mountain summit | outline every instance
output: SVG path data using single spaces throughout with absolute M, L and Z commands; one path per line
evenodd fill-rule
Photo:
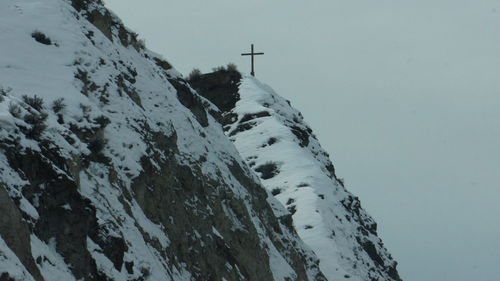
M 271 90 L 254 79 L 235 72 L 202 76 L 221 80 L 210 86 L 211 81 L 189 84 L 163 57 L 146 49 L 142 41 L 98 0 L 2 0 L 0 4 L 0 222 L 0 281 L 100 280 L 205 280 L 222 281 L 245 280 L 344 280 L 399 280 L 394 264 L 376 236 L 375 225 L 359 206 L 359 201 L 346 192 L 336 179 L 333 167 L 299 114 Z M 312 234 L 328 253 L 320 252 L 308 233 Z M 309 160 L 310 169 L 292 162 Z

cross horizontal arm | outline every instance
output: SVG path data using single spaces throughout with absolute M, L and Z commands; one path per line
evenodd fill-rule
M 242 56 L 255 55 L 264 55 L 264 53 L 262 52 L 258 53 L 245 53 L 241 54 Z

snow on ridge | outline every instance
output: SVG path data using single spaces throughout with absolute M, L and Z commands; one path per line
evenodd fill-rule
M 239 89 L 240 98 L 232 112 L 238 116 L 236 121 L 227 129 L 226 133 L 234 143 L 241 155 L 260 177 L 263 184 L 288 210 L 292 215 L 295 228 L 299 235 L 320 259 L 320 268 L 329 280 L 348 280 L 361 281 L 373 278 L 379 280 L 399 280 L 395 268 L 395 263 L 385 249 L 376 235 L 376 224 L 360 206 L 358 199 L 350 194 L 337 179 L 328 155 L 322 148 L 299 112 L 290 106 L 289 102 L 275 93 L 271 88 L 253 77 L 247 76 L 242 79 Z

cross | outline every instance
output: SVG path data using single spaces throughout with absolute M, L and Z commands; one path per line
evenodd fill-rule
M 251 75 L 254 76 L 255 76 L 254 67 L 254 56 L 257 55 L 264 55 L 264 53 L 263 52 L 255 53 L 254 50 L 254 46 L 255 45 L 251 44 L 251 53 L 244 53 L 240 55 L 245 56 L 251 56 Z

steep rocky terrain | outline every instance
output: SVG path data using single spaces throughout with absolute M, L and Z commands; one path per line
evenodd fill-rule
M 329 280 L 400 280 L 396 267 L 396 263 L 384 247 L 381 240 L 377 236 L 377 226 L 373 219 L 361 208 L 359 199 L 346 191 L 342 180 L 337 178 L 334 167 L 327 154 L 321 147 L 309 126 L 305 123 L 300 112 L 291 107 L 290 102 L 276 94 L 271 88 L 252 77 L 243 77 L 235 71 L 220 71 L 196 77 L 189 82 L 201 94 L 210 100 L 223 111 L 221 121 L 225 131 L 249 166 L 259 175 L 263 184 L 287 209 L 292 215 L 294 226 L 299 235 L 314 251 L 320 259 L 320 268 Z
M 399 280 L 395 265 L 376 235 L 376 225 L 360 207 L 358 200 L 346 191 L 336 177 L 333 166 L 299 113 L 268 88 L 252 78 L 225 71 L 204 75 L 188 83 L 163 57 L 146 49 L 143 42 L 98 0 L 1 0 L 0 5 L 0 180 L 0 281 L 27 280 L 131 280 L 199 280 L 222 281 L 245 280 L 314 281 L 333 280 Z M 293 166 L 296 159 L 305 166 Z
M 305 246 L 289 223 L 289 215 L 275 216 L 276 209 L 286 213 L 279 203 L 261 186 L 259 180 L 243 161 L 216 119 L 220 117 L 218 109 L 196 93 L 164 59 L 146 49 L 139 39 L 97 0 L 1 0 L 0 8 L 0 201 L 0 280 L 236 280 L 325 280 L 318 267 L 318 260 L 310 249 Z

